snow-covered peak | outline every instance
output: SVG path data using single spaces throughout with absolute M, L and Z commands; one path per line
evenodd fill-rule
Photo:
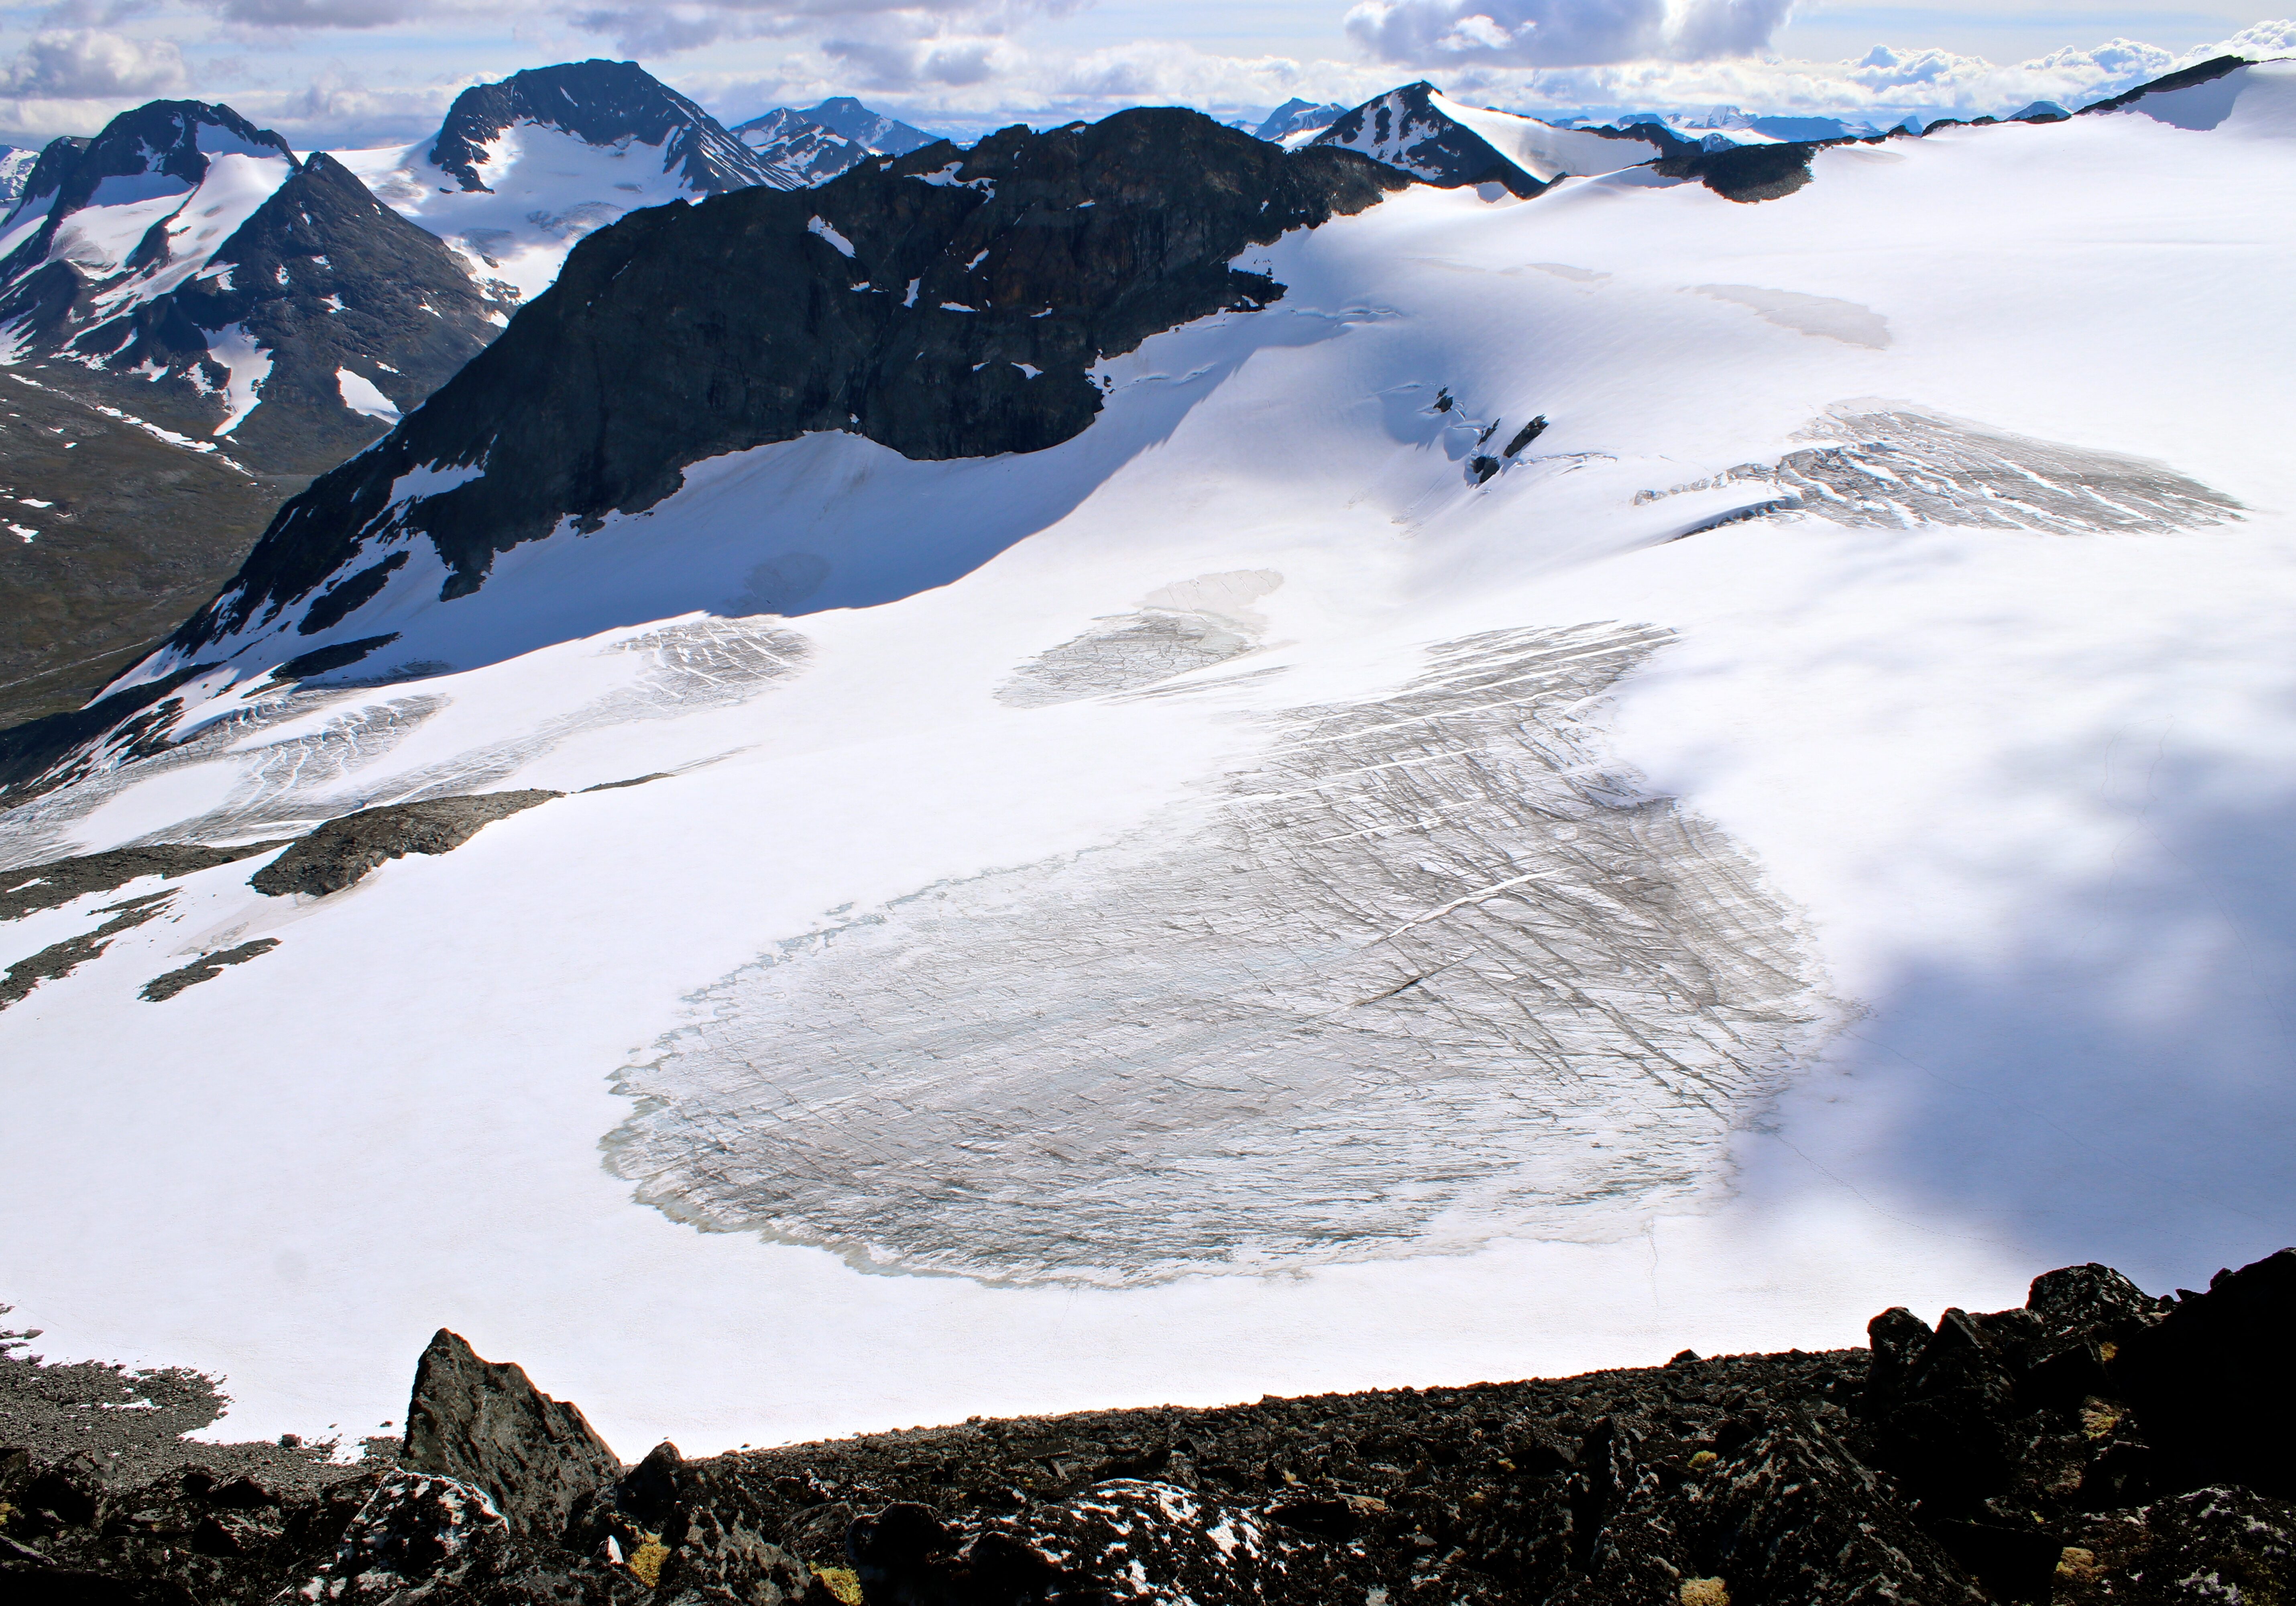
M 836 96 L 801 111 L 800 115 L 878 154 L 902 155 L 932 143 L 939 137 L 870 109 L 852 96 Z
M 12 207 L 22 193 L 24 186 L 38 160 L 40 152 L 33 148 L 0 147 L 0 207 Z
M 258 128 L 227 106 L 189 101 L 155 101 L 115 117 L 94 140 L 66 138 L 51 142 L 33 165 L 4 225 L 9 228 L 35 215 L 59 218 L 88 206 L 111 207 L 187 194 L 205 182 L 213 161 L 228 156 L 272 164 L 274 187 L 299 165 L 283 136 Z
M 773 173 L 788 180 L 782 187 L 805 187 L 828 180 L 871 153 L 868 148 L 787 107 L 778 108 L 734 127 L 731 132 L 746 144 Z
M 1349 108 L 1338 103 L 1316 103 L 1295 96 L 1277 107 L 1253 130 L 1259 138 L 1280 142 L 1290 136 L 1321 131 L 1346 113 Z
M 482 192 L 496 187 L 504 136 L 522 125 L 557 130 L 583 144 L 602 148 L 652 150 L 665 172 L 675 172 L 691 194 L 715 194 L 771 181 L 747 147 L 696 103 L 662 84 L 635 63 L 594 60 L 521 71 L 498 83 L 476 86 L 460 95 L 425 156 L 465 191 Z
M 94 141 L 59 139 L 43 151 L 0 235 L 0 284 L 19 323 L 34 310 L 22 303 L 24 282 L 50 263 L 69 264 L 75 275 L 39 298 L 45 303 L 71 285 L 87 284 L 95 292 L 91 305 L 77 309 L 74 321 L 101 325 L 161 296 L 205 270 L 217 250 L 300 165 L 281 136 L 255 128 L 228 108 L 193 102 L 155 102 L 116 117 Z M 85 333 L 74 344 L 87 347 Z
M 575 243 L 635 210 L 759 185 L 788 190 L 806 182 L 771 164 L 696 104 L 631 63 L 594 61 L 528 70 L 463 92 L 436 137 L 406 146 L 334 153 L 400 216 L 445 240 L 488 293 L 511 301 L 530 300 L 549 286 Z
M 1496 182 L 1518 195 L 1535 195 L 1564 175 L 1599 176 L 1657 160 L 1667 152 L 1641 137 L 1561 128 L 1538 119 L 1463 104 L 1423 80 L 1390 92 L 1346 113 L 1310 143 L 1354 150 L 1441 188 Z
M 332 465 L 373 438 L 376 408 L 348 408 L 335 374 L 346 366 L 395 405 L 413 406 L 486 342 L 496 317 L 439 243 L 385 210 L 350 172 L 322 153 L 299 161 L 278 135 L 257 128 L 226 107 L 160 101 L 121 115 L 94 140 L 53 142 L 0 235 L 0 323 L 9 330 L 9 361 L 43 358 L 110 406 L 198 443 L 220 444 L 258 469 L 308 474 Z

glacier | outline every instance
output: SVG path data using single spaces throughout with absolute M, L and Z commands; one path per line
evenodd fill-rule
M 243 862 L 129 885 L 0 925 L 0 965 L 91 930 L 124 900 L 165 892 L 165 910 L 0 1013 L 12 1188 L 0 1280 L 54 1352 L 190 1363 L 229 1376 L 234 1436 L 394 1418 L 398 1359 L 442 1322 L 574 1396 L 615 1444 L 673 1437 L 690 1452 L 984 1414 L 1525 1375 L 1856 1338 L 1881 1304 L 2012 1304 L 2037 1270 L 2096 1258 L 2160 1287 L 2252 1259 L 2290 1239 L 2296 670 L 2280 647 L 2296 590 L 2293 403 L 2296 66 L 2263 63 L 2165 105 L 1820 149 L 1808 186 L 1756 205 L 1636 170 L 1562 179 L 1534 200 L 1418 187 L 1238 259 L 1288 288 L 1265 309 L 1203 317 L 1099 365 L 1104 411 L 1074 440 L 1034 453 L 925 463 L 834 431 L 710 459 L 653 507 L 512 548 L 476 592 L 440 601 L 445 565 L 419 541 L 341 634 L 388 641 L 332 678 L 207 677 L 181 745 L 94 771 L 0 814 L 0 865 L 144 843 L 266 841 L 356 807 L 512 786 L 568 794 L 319 901 L 259 895 Z M 266 940 L 277 945 L 152 1004 L 149 981 Z

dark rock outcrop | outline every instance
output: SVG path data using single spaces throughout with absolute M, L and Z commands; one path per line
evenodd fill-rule
M 1811 180 L 1810 159 L 1820 144 L 1812 143 L 1781 143 L 1731 146 L 1710 151 L 1695 145 L 1653 164 L 1653 170 L 1667 177 L 1695 180 L 1726 199 L 1745 204 L 1776 199 L 1796 193 Z
M 226 968 L 251 960 L 279 946 L 278 940 L 265 937 L 207 954 L 192 963 L 153 978 L 140 990 L 138 996 L 147 1002 L 163 1002 L 197 984 L 216 978 Z
M 1256 309 L 1281 297 L 1283 286 L 1228 266 L 1247 247 L 1370 205 L 1405 179 L 1353 153 L 1316 148 L 1291 154 L 1192 111 L 1144 109 L 1039 135 L 1010 128 L 963 152 L 946 144 L 859 165 L 815 191 L 747 189 L 693 207 L 679 203 L 634 213 L 576 246 L 554 286 L 520 312 L 509 329 L 384 441 L 319 481 L 281 512 L 232 586 L 176 633 L 183 652 L 284 612 L 373 561 L 367 543 L 426 538 L 450 567 L 445 597 L 476 591 L 497 553 L 561 528 L 595 529 L 608 514 L 641 512 L 677 490 L 691 463 L 821 429 L 856 432 L 917 459 L 1044 449 L 1082 432 L 1102 406 L 1087 369 L 1156 333 L 1224 309 Z M 393 500 L 398 482 L 424 465 L 483 467 L 484 474 L 413 500 Z
M 133 898 L 95 911 L 112 917 L 91 930 L 56 943 L 11 964 L 0 977 L 0 1010 L 28 997 L 39 983 L 66 977 L 79 966 L 102 956 L 114 937 L 125 931 L 147 923 L 164 913 L 173 894 L 161 891 Z
M 411 1470 L 438 1474 L 484 1491 L 512 1532 L 530 1539 L 555 1542 L 565 1531 L 568 1518 L 582 1497 L 621 1474 L 621 1462 L 574 1405 L 540 1393 L 516 1363 L 482 1361 L 460 1336 L 441 1329 L 419 1361 L 400 1460 Z M 432 1490 L 414 1490 L 407 1496 L 416 1503 L 435 1498 Z M 459 1521 L 476 1527 L 480 1520 L 464 1504 Z
M 383 862 L 412 853 L 440 854 L 460 846 L 488 824 L 563 795 L 554 791 L 529 789 L 382 806 L 333 819 L 291 845 L 287 852 L 250 877 L 250 885 L 264 894 L 324 896 L 349 887 Z
M 901 1502 L 852 1524 L 846 1544 L 864 1600 L 902 1606 L 1000 1606 L 1013 1601 L 1082 1602 L 1099 1600 L 1119 1580 L 1142 1599 L 1233 1603 L 1324 1599 L 1337 1581 L 1319 1544 L 1296 1532 L 1269 1528 L 1260 1516 L 1169 1483 L 1114 1478 L 1071 1500 L 1004 1515 L 973 1515 L 946 1523 L 930 1505 Z
M 18 918 L 35 910 L 59 907 L 87 894 L 112 891 L 141 877 L 154 876 L 170 879 L 269 852 L 286 844 L 277 841 L 217 847 L 200 844 L 165 844 L 124 848 L 0 871 L 0 921 Z
M 664 148 L 664 171 L 677 170 L 696 193 L 715 194 L 773 181 L 750 150 L 695 103 L 663 85 L 635 62 L 594 59 L 520 71 L 499 82 L 473 86 L 456 97 L 430 151 L 430 160 L 469 191 L 486 190 L 487 146 L 516 123 L 529 123 L 562 129 L 589 144 L 607 147 L 625 140 Z
M 403 1470 L 384 1477 L 343 1531 L 334 1559 L 316 1577 L 317 1600 L 333 1600 L 350 1595 L 386 1595 L 422 1585 L 440 1593 L 504 1572 L 510 1526 L 484 1492 L 465 1481 Z
M 2296 1250 L 2284 1250 L 2242 1270 L 2218 1272 L 2205 1295 L 2185 1297 L 2164 1314 L 2134 1314 L 2103 1341 L 2114 1347 L 2104 1365 L 2113 1392 L 2128 1399 L 2152 1445 L 2169 1463 L 2175 1483 L 2235 1484 L 2284 1498 L 2296 1497 Z

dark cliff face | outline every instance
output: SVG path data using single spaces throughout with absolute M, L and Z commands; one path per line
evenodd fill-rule
M 635 63 L 593 60 L 521 71 L 501 82 L 473 86 L 457 96 L 430 152 L 430 160 L 471 191 L 485 190 L 486 146 L 516 123 L 530 122 L 562 129 L 594 144 L 608 147 L 624 139 L 665 147 L 665 168 L 679 169 L 696 192 L 716 194 L 771 181 L 750 151 L 696 103 L 676 93 Z
M 817 430 L 850 430 L 920 460 L 1040 450 L 1077 435 L 1101 407 L 1087 368 L 1159 332 L 1223 309 L 1266 305 L 1283 287 L 1227 266 L 1245 248 L 1369 205 L 1405 179 L 1348 152 L 1285 152 L 1194 112 L 1145 109 L 1041 135 L 1007 129 L 965 154 L 943 143 L 898 159 L 871 159 L 817 191 L 742 191 L 693 208 L 681 203 L 636 213 L 577 247 L 554 288 L 518 314 L 506 333 L 377 448 L 324 478 L 282 512 L 231 589 L 177 632 L 174 645 L 190 651 L 289 605 L 357 561 L 366 539 L 417 533 L 431 540 L 451 570 L 446 597 L 476 590 L 497 552 L 550 533 L 564 518 L 591 529 L 608 513 L 642 511 L 679 488 L 687 464 Z M 484 475 L 421 500 L 391 504 L 393 482 L 421 465 L 483 465 Z

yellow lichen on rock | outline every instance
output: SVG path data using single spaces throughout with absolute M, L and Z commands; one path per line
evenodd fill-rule
M 860 1606 L 863 1598 L 857 1574 L 848 1569 L 816 1567 L 813 1572 L 842 1606 Z
M 1719 1577 L 1685 1578 L 1680 1585 L 1679 1595 L 1681 1606 L 1729 1606 L 1729 1597 L 1725 1581 Z
M 2085 1580 L 2095 1577 L 2099 1570 L 2094 1552 L 2083 1547 L 2067 1546 L 2062 1549 L 2055 1571 L 2060 1577 L 2075 1581 Z
M 627 1563 L 630 1571 L 650 1588 L 658 1587 L 661 1569 L 669 1552 L 658 1536 L 645 1535 L 643 1542 L 630 1555 Z
M 1718 1454 L 1710 1450 L 1699 1450 L 1690 1457 L 1687 1464 L 1692 1470 L 1698 1470 L 1713 1464 L 1718 1460 Z

